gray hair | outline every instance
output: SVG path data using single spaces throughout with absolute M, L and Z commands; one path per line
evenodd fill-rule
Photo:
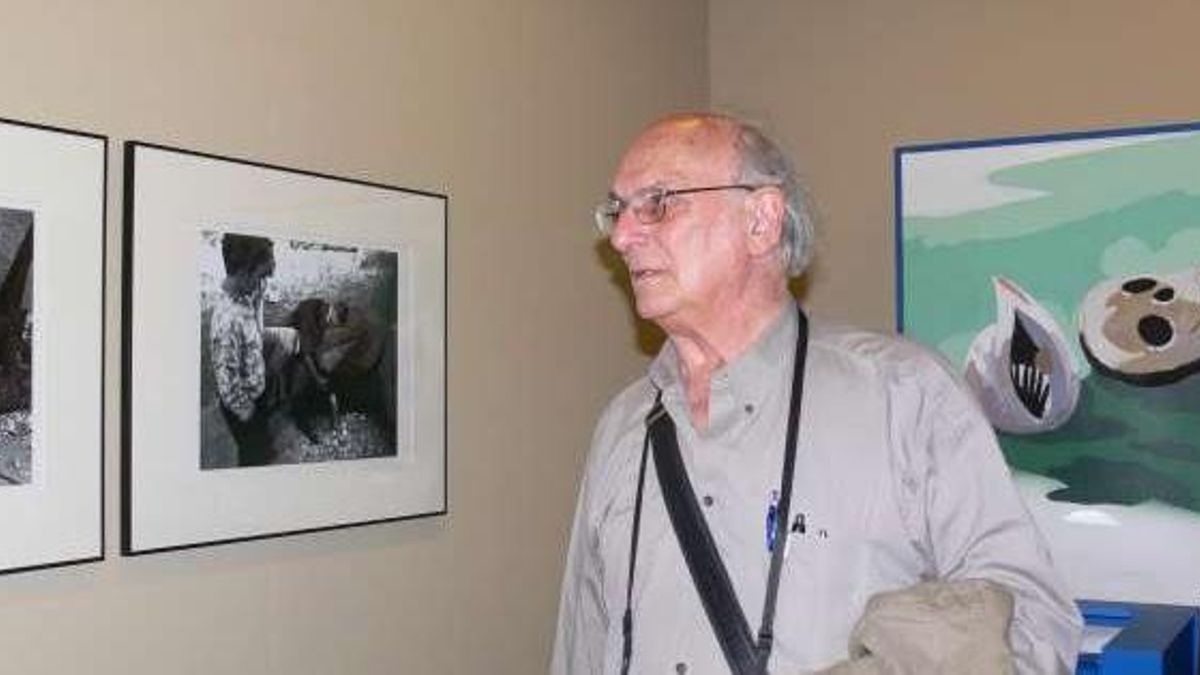
M 797 177 L 791 162 L 779 147 L 758 128 L 746 122 L 734 119 L 735 131 L 735 146 L 740 162 L 739 182 L 750 184 L 776 184 L 785 196 L 785 206 L 783 240 L 781 250 L 787 273 L 791 277 L 798 277 L 805 271 L 811 259 L 814 234 L 813 218 L 806 194 Z

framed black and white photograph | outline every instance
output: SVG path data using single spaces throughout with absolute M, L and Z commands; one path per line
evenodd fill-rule
M 132 141 L 125 147 L 125 232 L 122 552 L 130 555 L 446 513 L 445 404 L 446 196 Z
M 20 571 L 103 559 L 102 417 L 103 403 L 103 315 L 105 196 L 107 139 L 99 135 L 0 119 L 0 511 L 0 572 Z

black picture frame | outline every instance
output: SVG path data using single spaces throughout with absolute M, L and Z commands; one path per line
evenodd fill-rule
M 121 554 L 138 555 L 446 514 L 447 510 L 446 411 L 447 195 L 144 142 L 125 143 Z M 304 309 L 320 306 L 321 338 L 307 332 Z
M 107 136 L 26 121 L 0 119 L 0 424 L 0 507 L 6 515 L 0 527 L 0 573 L 24 572 L 103 560 L 105 550 L 103 456 L 104 422 L 104 351 Z

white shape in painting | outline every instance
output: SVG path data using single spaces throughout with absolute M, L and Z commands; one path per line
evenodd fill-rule
M 1116 518 L 1102 510 L 1091 508 L 1085 508 L 1072 511 L 1061 518 L 1066 522 L 1082 525 L 1089 525 L 1109 527 L 1119 527 L 1120 523 Z
M 1071 417 L 1078 403 L 1080 380 L 1072 368 L 1069 348 L 1061 330 L 1050 313 L 1011 280 L 999 276 L 992 279 L 998 307 L 996 321 L 983 329 L 972 343 L 967 356 L 965 379 L 993 426 L 1002 431 L 1017 434 L 1043 433 L 1059 427 Z
M 1055 561 L 1075 597 L 1084 598 L 1195 605 L 1200 580 L 1200 518 L 1194 512 L 1153 501 L 1133 505 L 1101 504 L 1084 507 L 1084 517 L 1074 516 L 1082 510 L 1078 504 L 1050 499 L 1048 495 L 1064 486 L 1061 482 L 1041 475 L 1014 471 L 1014 481 L 1040 530 L 1052 541 Z
M 1150 134 L 1137 136 L 991 146 L 983 152 L 971 147 L 949 150 L 907 153 L 902 156 L 902 198 L 904 217 L 947 217 L 1036 198 L 1045 194 L 1039 190 L 1001 185 L 992 181 L 992 175 L 1003 169 L 1112 148 L 1155 141 L 1174 134 Z

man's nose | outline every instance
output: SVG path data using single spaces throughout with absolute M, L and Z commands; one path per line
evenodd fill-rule
M 623 253 L 646 237 L 648 227 L 635 217 L 630 208 L 625 208 L 619 214 L 613 225 L 609 237 L 611 245 L 619 253 Z

